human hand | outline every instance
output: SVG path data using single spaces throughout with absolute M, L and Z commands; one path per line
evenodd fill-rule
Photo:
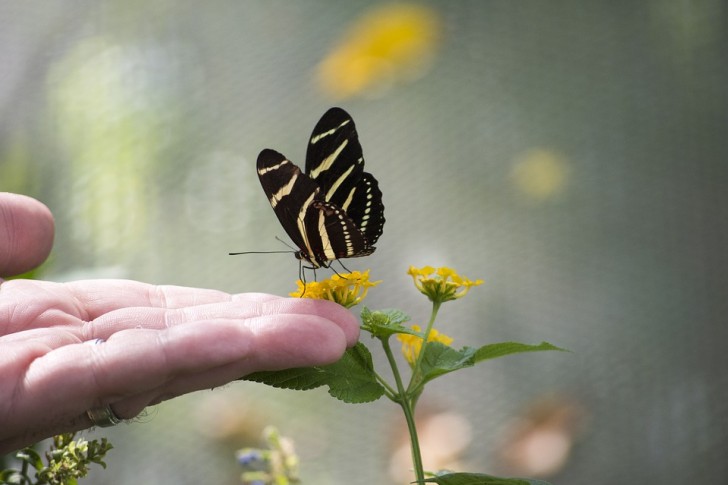
M 326 364 L 337 360 L 358 338 L 358 323 L 351 313 L 338 305 L 325 301 L 284 298 L 256 293 L 232 295 L 220 291 L 172 286 L 156 286 L 128 280 L 91 280 L 63 283 L 11 279 L 0 284 L 0 453 L 8 452 L 56 434 L 87 428 L 93 424 L 86 411 L 109 406 L 119 418 L 133 418 L 146 407 L 188 392 L 219 386 L 255 371 Z M 4 267 L 22 271 L 24 266 L 6 259 Z M 26 224 L 10 217 L 15 224 Z
M 185 393 L 220 386 L 255 371 L 326 364 L 337 360 L 358 338 L 358 323 L 350 312 L 332 302 L 303 299 L 292 299 L 254 293 L 233 295 L 218 291 L 170 286 L 155 286 L 127 280 L 94 280 L 60 283 L 13 279 L 0 285 L 0 397 L 0 454 L 56 434 L 87 428 L 93 425 L 85 411 L 109 405 L 119 418 L 133 418 L 146 407 Z M 89 344 L 100 338 L 104 343 Z

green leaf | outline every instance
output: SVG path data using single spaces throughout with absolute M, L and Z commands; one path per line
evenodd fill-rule
M 369 402 L 379 399 L 384 393 L 384 389 L 376 379 L 371 354 L 364 344 L 359 343 L 347 351 L 339 362 L 324 367 L 331 377 L 328 383 L 330 395 L 348 403 L 358 403 Z
M 335 363 L 330 365 L 290 369 L 279 371 L 267 371 L 254 373 L 246 376 L 242 379 L 266 384 L 278 388 L 300 390 L 309 390 L 325 385 L 329 387 L 328 393 L 336 398 L 348 403 L 361 403 L 374 401 L 384 395 L 384 388 L 376 381 L 371 355 L 367 348 L 359 342 L 357 345 L 347 350 L 341 359 Z
M 435 483 L 439 485 L 549 485 L 548 482 L 539 480 L 515 478 L 503 478 L 484 474 L 472 473 L 450 473 L 426 479 L 425 483 Z
M 400 310 L 396 309 L 385 309 L 373 311 L 364 306 L 360 315 L 364 324 L 368 324 L 372 323 L 377 324 L 401 324 L 410 320 L 409 316 Z
M 536 345 L 525 344 L 514 342 L 508 342 L 485 345 L 479 348 L 467 347 L 457 350 L 439 342 L 434 341 L 427 344 L 421 365 L 422 380 L 420 386 L 427 382 L 440 376 L 466 367 L 470 367 L 481 361 L 517 353 L 539 351 L 554 350 L 565 351 L 546 342 Z
M 373 337 L 385 339 L 396 333 L 404 333 L 422 337 L 422 334 L 402 325 L 410 319 L 407 315 L 399 310 L 393 309 L 389 309 L 371 312 L 368 308 L 364 308 L 361 313 L 362 323 L 362 329 L 371 333 Z
M 240 379 L 266 384 L 273 387 L 282 389 L 301 390 L 308 390 L 316 388 L 326 384 L 326 373 L 318 367 L 305 367 L 303 368 L 295 368 L 276 371 L 263 371 L 249 374 Z
M 16 458 L 22 461 L 27 463 L 37 470 L 43 469 L 44 465 L 42 459 L 40 455 L 37 451 L 30 447 L 27 447 L 20 451 L 16 454 Z
M 5 484 L 18 484 L 27 483 L 22 475 L 19 471 L 11 469 L 8 469 L 0 471 L 0 483 Z
M 424 383 L 445 374 L 462 368 L 474 365 L 473 356 L 476 350 L 470 347 L 465 347 L 461 350 L 457 350 L 442 343 L 434 341 L 428 343 L 425 349 L 421 364 L 422 375 Z
M 482 361 L 517 353 L 554 350 L 557 351 L 568 351 L 555 346 L 547 342 L 542 342 L 536 345 L 525 344 L 516 342 L 503 342 L 500 343 L 485 345 L 476 350 L 474 357 L 474 363 Z

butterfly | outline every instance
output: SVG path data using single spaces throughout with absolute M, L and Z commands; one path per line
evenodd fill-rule
M 375 251 L 374 245 L 382 234 L 385 220 L 381 193 L 376 179 L 364 170 L 363 154 L 354 122 L 350 115 L 341 108 L 334 107 L 328 110 L 317 123 L 310 138 L 306 155 L 305 173 L 283 155 L 271 149 L 261 151 L 257 160 L 257 173 L 263 189 L 284 230 L 299 249 L 295 253 L 296 258 L 309 264 L 311 268 L 328 267 L 335 260 L 369 255 Z

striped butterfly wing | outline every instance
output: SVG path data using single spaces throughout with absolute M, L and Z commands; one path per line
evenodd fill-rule
M 307 261 L 314 267 L 328 267 L 330 261 L 340 258 L 366 254 L 356 249 L 366 246 L 364 238 L 354 222 L 337 206 L 324 200 L 317 183 L 281 154 L 271 149 L 265 149 L 258 155 L 257 168 L 259 179 L 272 207 L 285 231 L 300 250 L 296 254 L 297 258 Z
M 352 219 L 336 205 L 325 201 L 316 201 L 307 215 L 307 227 L 311 228 L 309 232 L 320 236 L 320 243 L 313 246 L 314 257 L 320 266 L 328 266 L 329 262 L 335 259 L 364 256 L 372 253 L 375 248 L 368 245 L 365 238 Z
M 363 237 L 366 244 L 355 246 L 355 254 L 350 256 L 366 255 L 374 251 L 374 245 L 382 233 L 385 220 L 382 194 L 374 177 L 365 171 L 363 154 L 354 122 L 350 115 L 344 109 L 333 107 L 325 113 L 315 127 L 309 142 L 306 158 L 306 172 L 317 184 L 325 201 L 333 204 L 346 213 Z

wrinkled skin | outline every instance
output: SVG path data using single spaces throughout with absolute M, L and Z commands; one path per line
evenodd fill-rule
M 138 415 L 145 407 L 190 392 L 220 386 L 254 371 L 326 364 L 337 360 L 358 339 L 358 322 L 350 312 L 332 302 L 285 298 L 259 293 L 231 294 L 209 289 L 151 285 L 130 280 L 88 280 L 64 283 L 29 280 L 10 280 L 0 285 L 0 453 L 5 453 L 59 433 L 80 430 L 92 426 L 86 410 L 110 404 L 115 414 L 125 419 Z M 36 199 L 0 192 L 0 275 L 8 277 L 31 269 L 45 260 L 52 246 L 54 224 L 50 211 Z

